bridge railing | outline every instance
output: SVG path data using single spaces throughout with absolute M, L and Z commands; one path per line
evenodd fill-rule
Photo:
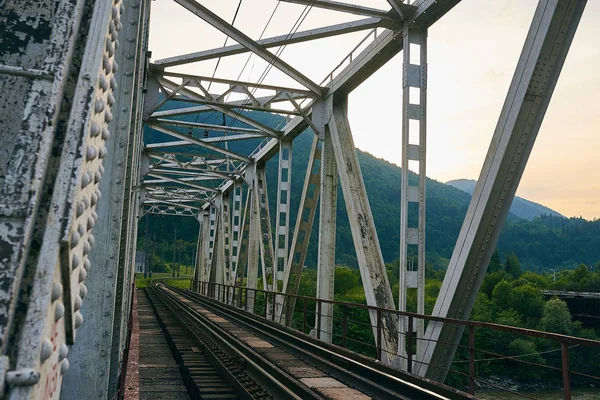
M 506 371 L 531 370 L 555 382 L 561 382 L 564 398 L 571 399 L 571 380 L 576 379 L 578 384 L 600 383 L 600 341 L 548 332 L 484 322 L 444 318 L 376 307 L 363 304 L 325 300 L 307 296 L 286 294 L 265 290 L 197 281 L 192 281 L 189 286 L 196 292 L 226 304 L 252 313 L 272 321 L 278 322 L 274 304 L 282 304 L 281 297 L 293 297 L 297 299 L 291 320 L 286 323 L 291 328 L 319 339 L 330 334 L 333 344 L 382 361 L 385 350 L 381 345 L 381 339 L 386 329 L 382 321 L 387 313 L 407 320 L 406 349 L 402 354 L 387 354 L 391 358 L 405 359 L 406 371 L 413 374 L 419 364 L 413 353 L 419 341 L 422 346 L 429 340 L 416 337 L 415 332 L 418 320 L 423 320 L 426 324 L 436 322 L 453 325 L 465 331 L 458 345 L 454 363 L 447 369 L 449 373 L 446 383 L 461 389 L 468 389 L 469 393 L 475 394 L 476 386 L 509 392 L 520 397 L 535 399 L 532 395 L 510 388 L 499 379 L 484 378 L 493 363 L 504 362 Z M 527 353 L 527 345 L 514 346 L 525 354 L 506 354 L 482 348 L 481 343 L 493 339 L 499 346 L 508 348 L 508 344 L 519 338 L 534 341 L 542 348 Z M 327 316 L 333 319 L 333 332 L 324 332 L 321 323 L 325 303 L 333 305 L 333 313 Z M 376 325 L 372 325 L 369 316 L 371 312 L 376 314 Z

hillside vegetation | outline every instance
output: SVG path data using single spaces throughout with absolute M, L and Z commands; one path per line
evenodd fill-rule
M 532 220 L 523 219 L 510 213 L 497 245 L 501 255 L 512 251 L 518 256 L 524 269 L 536 271 L 577 267 L 581 263 L 593 265 L 600 260 L 600 220 L 589 221 L 579 218 L 566 218 L 554 215 L 543 215 Z M 401 169 L 396 165 L 358 150 L 358 156 L 384 259 L 388 263 L 398 259 L 399 250 L 400 191 Z M 426 237 L 427 259 L 430 269 L 444 270 L 449 260 L 470 201 L 470 194 L 451 186 L 428 178 L 426 195 L 427 205 L 427 226 Z M 150 230 L 156 234 L 156 255 L 165 262 L 171 262 L 174 229 L 177 224 L 179 242 L 177 246 L 181 253 L 181 261 L 189 264 L 193 262 L 199 224 L 192 218 L 154 216 L 150 215 Z M 293 230 L 302 188 L 313 133 L 305 131 L 293 143 L 291 211 L 290 224 Z M 337 212 L 336 263 L 352 267 L 358 266 L 342 193 L 339 187 Z M 267 163 L 267 184 L 269 191 L 271 215 L 275 216 L 277 161 L 277 156 Z M 317 223 L 314 225 L 306 264 L 310 269 L 316 266 Z M 260 140 L 250 142 L 231 142 L 229 149 L 248 155 Z M 265 124 L 274 127 L 281 123 L 281 117 L 267 114 L 252 114 Z M 171 138 L 155 131 L 146 130 L 146 142 L 154 142 Z M 208 114 L 198 120 L 215 123 L 214 116 Z M 144 230 L 141 224 L 139 248 L 143 250 Z M 192 133 L 199 138 L 204 133 L 196 130 Z M 227 117 L 225 124 L 232 124 L 231 118 Z M 211 137 L 222 133 L 208 132 Z M 193 151 L 192 147 L 178 150 Z M 410 179 L 417 179 L 411 172 Z M 191 120 L 196 120 L 194 116 L 187 116 Z M 175 102 L 168 107 L 177 107 Z M 244 125 L 236 121 L 233 125 Z

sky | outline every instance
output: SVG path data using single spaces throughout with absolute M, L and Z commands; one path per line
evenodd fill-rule
M 477 179 L 493 133 L 538 0 L 463 0 L 428 30 L 427 175 L 442 182 L 459 178 Z M 516 195 L 545 205 L 569 217 L 600 218 L 600 155 L 600 0 L 589 0 L 586 7 Z M 349 118 L 356 147 L 398 165 L 401 161 L 401 100 L 402 56 L 401 52 L 349 95 Z M 152 2 L 149 46 L 153 60 L 222 46 L 227 37 L 171 0 L 157 0 Z M 259 38 L 273 10 L 277 9 L 262 38 L 289 33 L 295 23 L 301 21 L 299 31 L 359 19 L 359 16 L 314 8 L 302 19 L 305 6 L 268 0 L 243 0 L 234 25 L 253 39 Z M 352 49 L 367 32 L 359 32 L 338 37 L 287 46 L 280 57 L 314 81 L 320 82 Z M 256 81 L 268 65 L 261 58 L 245 54 L 221 59 L 216 77 Z M 199 0 L 226 21 L 231 22 L 239 0 Z M 171 70 L 199 75 L 213 75 L 216 60 L 177 67 Z M 299 87 L 290 78 L 273 67 L 263 83 Z M 344 0 L 348 2 L 386 10 L 390 8 L 386 0 Z M 230 38 L 227 44 L 236 44 Z

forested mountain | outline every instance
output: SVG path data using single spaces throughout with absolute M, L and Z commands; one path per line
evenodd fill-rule
M 523 198 L 516 195 L 511 205 L 510 212 L 519 217 L 524 219 L 531 220 L 546 215 L 561 217 L 563 217 L 561 214 L 545 206 Z M 462 190 L 472 196 L 477 182 L 471 179 L 458 179 L 445 182 L 445 183 L 461 190 Z
M 594 264 L 600 260 L 600 220 L 589 221 L 552 216 L 543 216 L 530 221 L 510 214 L 498 244 L 500 253 L 515 252 L 525 269 L 539 270 L 574 266 L 580 263 Z M 391 262 L 398 258 L 399 247 L 400 193 L 401 170 L 398 166 L 358 150 L 358 156 L 385 262 Z M 427 227 L 426 236 L 427 260 L 436 270 L 445 268 L 450 257 L 470 201 L 470 194 L 451 186 L 428 178 L 427 183 Z M 183 252 L 183 262 L 193 262 L 199 224 L 192 218 L 153 216 L 149 221 L 150 231 L 156 234 L 157 254 L 168 263 L 171 259 L 174 227 L 178 229 L 177 237 L 182 239 L 178 245 Z M 313 133 L 308 130 L 293 141 L 291 209 L 290 225 L 293 230 L 303 184 Z M 342 193 L 340 187 L 338 191 L 336 254 L 337 263 L 356 267 L 356 258 Z M 267 162 L 267 182 L 271 212 L 274 224 L 276 193 L 277 157 Z M 308 267 L 316 267 L 317 222 L 315 223 L 306 263 Z M 229 149 L 247 155 L 261 140 L 251 142 L 230 142 Z M 222 117 L 207 113 L 206 117 L 187 116 L 191 121 L 232 124 L 230 117 L 221 122 Z M 262 113 L 252 115 L 266 125 L 274 127 L 281 123 L 281 117 Z M 146 129 L 146 143 L 171 139 L 158 132 Z M 197 137 L 222 135 L 218 132 L 193 130 L 193 134 Z M 144 222 L 140 226 L 140 249 L 143 249 Z M 171 102 L 170 108 L 178 107 L 176 102 Z M 233 125 L 246 126 L 236 121 Z M 412 173 L 409 179 L 417 179 Z M 191 151 L 192 145 L 184 151 Z

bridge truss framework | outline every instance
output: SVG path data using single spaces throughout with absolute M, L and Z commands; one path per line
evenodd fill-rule
M 0 24 L 8 33 L 0 42 L 12 50 L 1 56 L 0 71 L 2 140 L 7 143 L 8 153 L 0 179 L 0 366 L 3 378 L 0 388 L 14 398 L 56 398 L 111 397 L 116 392 L 127 335 L 138 219 L 146 214 L 194 216 L 200 224 L 194 279 L 256 288 L 260 277 L 264 288 L 297 294 L 317 206 L 319 210 L 317 298 L 333 299 L 337 185 L 341 185 L 368 305 L 395 308 L 347 116 L 347 95 L 399 52 L 403 50 L 402 156 L 400 270 L 400 308 L 405 310 L 407 289 L 418 289 L 418 312 L 424 312 L 427 44 L 427 29 L 460 1 L 418 0 L 409 3 L 389 0 L 389 11 L 325 0 L 283 0 L 361 16 L 355 21 L 255 41 L 195 0 L 173 0 L 234 40 L 237 44 L 149 62 L 148 39 L 150 4 L 149 0 L 114 0 L 110 2 L 46 0 L 18 2 L 0 11 Z M 467 319 L 541 124 L 586 2 L 582 0 L 540 0 L 433 313 L 437 316 Z M 367 32 L 364 38 L 321 83 L 314 82 L 268 49 L 353 32 Z M 177 66 L 251 52 L 295 81 L 295 88 L 173 72 Z M 417 342 L 414 371 L 425 377 L 443 381 L 462 332 L 436 323 L 416 326 Z M 296 222 L 289 223 L 293 139 L 308 128 L 314 135 Z M 406 322 L 384 314 L 382 342 L 386 361 L 404 369 Z M 278 159 L 275 225 L 271 221 L 265 165 L 275 155 Z M 185 117 L 214 111 L 240 123 L 209 124 Z M 321 312 L 322 340 L 331 341 L 333 309 L 326 306 Z M 270 305 L 282 324 L 290 320 L 294 304 L 278 301 Z M 247 155 L 228 149 L 233 142 L 258 140 L 261 144 Z M 266 112 L 286 116 L 278 127 L 265 126 L 257 116 Z M 170 137 L 164 142 L 143 143 L 144 127 Z M 416 186 L 407 178 L 410 161 L 418 163 Z M 417 204 L 417 226 L 410 225 L 411 204 Z M 169 100 L 184 106 L 170 109 Z

